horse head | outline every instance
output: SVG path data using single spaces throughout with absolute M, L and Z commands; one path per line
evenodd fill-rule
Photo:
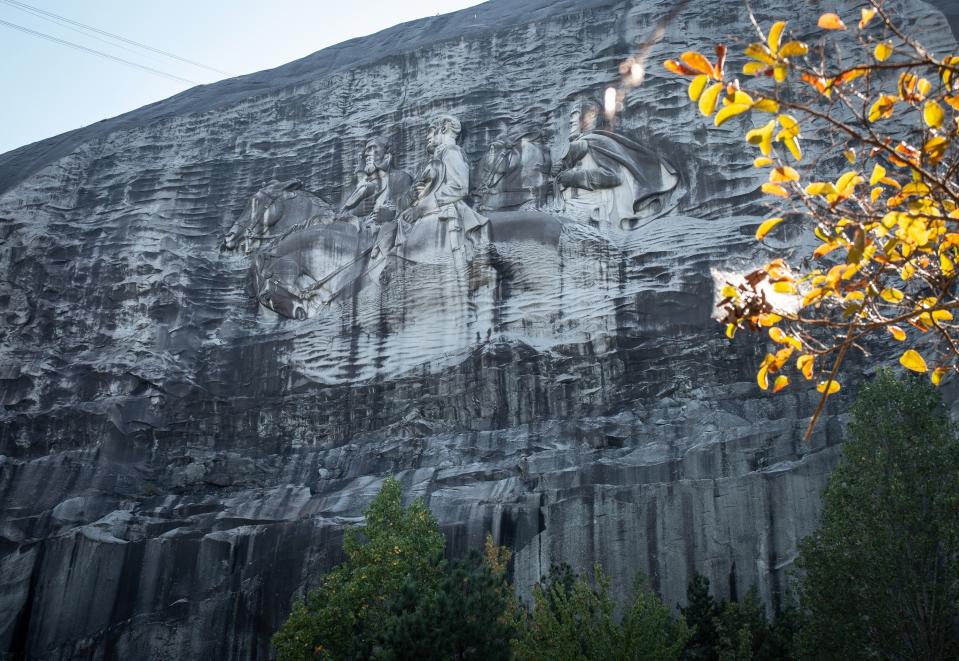
M 258 245 L 260 240 L 265 237 L 269 228 L 274 226 L 283 217 L 283 201 L 291 195 L 302 189 L 302 182 L 298 180 L 283 182 L 272 180 L 253 195 L 240 215 L 224 235 L 224 247 L 229 250 L 235 249 L 242 242 L 244 252 L 248 254 Z
M 545 204 L 546 176 L 549 170 L 549 151 L 542 145 L 541 135 L 537 132 L 528 132 L 519 135 L 500 138 L 491 143 L 481 163 L 480 173 L 481 183 L 479 193 L 484 199 L 484 205 L 490 210 L 516 208 L 528 203 Z

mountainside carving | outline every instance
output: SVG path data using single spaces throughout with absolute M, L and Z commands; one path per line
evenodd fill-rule
M 678 82 L 658 66 L 667 55 L 743 33 L 749 24 L 741 1 L 691 2 L 652 52 L 644 85 L 628 93 L 614 127 L 592 124 L 583 117 L 670 2 L 498 0 L 453 14 L 417 21 L 322 51 L 282 68 L 199 88 L 115 119 L 0 155 L 0 640 L 4 658 L 95 659 L 268 658 L 269 637 L 288 613 L 290 599 L 339 560 L 343 527 L 356 522 L 386 476 L 395 474 L 411 497 L 424 497 L 442 524 L 452 555 L 481 547 L 486 531 L 515 550 L 511 574 L 522 594 L 557 560 L 581 569 L 602 562 L 620 599 L 641 570 L 668 603 L 682 602 L 693 571 L 703 571 L 723 597 L 756 585 L 770 607 L 781 600 L 798 541 L 815 526 L 820 491 L 836 459 L 849 392 L 834 398 L 810 443 L 800 439 L 819 395 L 813 387 L 769 397 L 752 379 L 765 348 L 740 338 L 730 345 L 712 318 L 716 272 L 742 271 L 768 256 L 752 235 L 764 215 L 751 153 L 733 127 L 707 130 Z M 955 47 L 942 13 L 922 2 L 897 2 L 906 23 L 935 52 Z M 773 0 L 753 5 L 763 22 L 787 16 L 793 25 L 813 27 L 820 7 Z M 851 13 L 856 3 L 840 2 L 830 10 Z

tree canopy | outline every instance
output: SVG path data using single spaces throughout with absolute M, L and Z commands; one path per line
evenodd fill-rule
M 294 660 L 324 658 L 347 659 L 367 659 L 372 657 L 379 640 L 384 636 L 390 608 L 389 600 L 408 582 L 413 580 L 422 586 L 435 586 L 441 579 L 444 541 L 436 520 L 421 500 L 403 508 L 401 488 L 396 479 L 388 478 L 377 496 L 365 512 L 366 526 L 347 528 L 344 538 L 345 561 L 325 576 L 320 587 L 294 603 L 291 615 L 274 636 L 273 641 L 280 660 Z
M 696 51 L 686 51 L 663 65 L 668 71 L 690 78 L 689 99 L 718 127 L 741 117 L 745 140 L 756 149 L 755 167 L 769 174 L 762 188 L 777 212 L 758 226 L 754 237 L 761 242 L 787 224 L 799 225 L 815 235 L 816 248 L 790 261 L 785 254 L 723 285 L 718 307 L 730 339 L 739 329 L 767 332 L 771 347 L 755 375 L 760 388 L 778 392 L 789 386 L 791 372 L 816 382 L 822 397 L 809 428 L 810 433 L 828 396 L 840 390 L 839 371 L 850 349 L 863 349 L 868 338 L 883 337 L 902 344 L 898 358 L 905 369 L 928 374 L 935 385 L 959 368 L 959 327 L 953 318 L 959 302 L 956 290 L 959 227 L 959 55 L 933 53 L 899 27 L 879 0 L 871 0 L 856 17 L 821 14 L 817 26 L 797 26 L 801 30 L 819 30 L 818 43 L 809 43 L 793 34 L 787 21 L 778 20 L 765 29 L 752 17 L 758 40 L 745 46 L 741 76 L 727 69 L 727 46 L 718 43 L 713 60 Z M 812 160 L 804 153 L 804 135 L 815 134 L 830 145 Z

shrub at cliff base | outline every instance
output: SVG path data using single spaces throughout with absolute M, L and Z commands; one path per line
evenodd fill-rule
M 671 661 L 679 658 L 689 633 L 681 617 L 677 619 L 640 580 L 622 619 L 614 617 L 615 607 L 608 594 L 609 580 L 597 567 L 594 586 L 566 568 L 554 570 L 546 581 L 534 587 L 534 606 L 530 613 L 520 605 L 506 579 L 510 556 L 509 550 L 495 546 L 488 535 L 484 557 L 476 556 L 449 564 L 442 560 L 444 542 L 436 521 L 421 500 L 403 508 L 399 483 L 389 478 L 366 512 L 366 527 L 347 530 L 344 543 L 346 560 L 325 576 L 320 587 L 294 603 L 291 615 L 272 639 L 280 661 L 334 659 L 498 660 L 514 658 L 524 660 L 644 660 Z

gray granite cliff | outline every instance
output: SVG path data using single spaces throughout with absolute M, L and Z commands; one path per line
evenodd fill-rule
M 654 49 L 645 84 L 629 93 L 615 129 L 663 164 L 665 203 L 636 222 L 613 226 L 489 212 L 484 246 L 465 268 L 449 255 L 391 261 L 374 285 L 341 288 L 300 315 L 251 298 L 250 288 L 271 264 L 224 245 L 224 236 L 267 182 L 298 180 L 320 209 L 337 209 L 348 196 L 369 137 L 386 138 L 396 172 L 428 173 L 427 120 L 438 113 L 453 114 L 463 123 L 459 143 L 477 183 L 490 144 L 535 134 L 542 163 L 563 163 L 570 105 L 617 81 L 617 67 L 673 3 L 663 0 L 498 0 L 456 13 L 417 21 L 329 48 L 283 67 L 193 89 L 162 102 L 0 156 L 0 659 L 264 659 L 270 656 L 269 637 L 288 613 L 290 600 L 339 560 L 343 527 L 355 523 L 385 477 L 395 474 L 411 497 L 423 497 L 442 524 L 452 556 L 480 547 L 487 531 L 514 550 L 513 578 L 522 593 L 557 560 L 581 569 L 600 561 L 621 598 L 640 570 L 669 604 L 683 601 L 687 582 L 698 569 L 726 597 L 756 586 L 770 608 L 781 602 L 798 541 L 815 527 L 819 493 L 838 455 L 850 389 L 834 399 L 810 443 L 801 438 L 819 394 L 803 385 L 773 397 L 755 387 L 754 372 L 766 349 L 744 337 L 729 344 L 712 318 L 715 272 L 743 270 L 768 256 L 752 234 L 765 215 L 752 162 L 735 122 L 707 130 L 679 82 L 658 66 L 669 55 L 742 34 L 747 24 L 741 1 L 691 2 Z M 901 1 L 906 23 L 936 52 L 955 47 L 947 21 L 931 4 Z M 753 0 L 761 21 L 786 18 L 797 28 L 814 26 L 820 7 L 774 0 Z M 474 186 L 469 204 L 497 199 Z M 834 10 L 851 14 L 856 3 L 838 1 Z M 329 239 L 338 224 L 311 228 Z

